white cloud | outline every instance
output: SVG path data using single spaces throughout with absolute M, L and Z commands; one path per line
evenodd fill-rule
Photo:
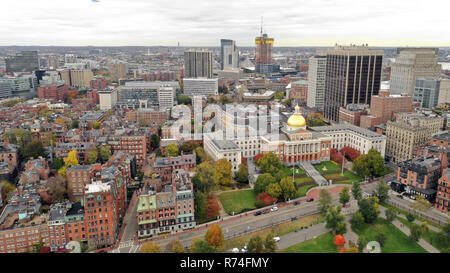
M 2 14 L 0 18 L 0 45 L 173 45 L 179 42 L 183 45 L 190 46 L 196 45 L 217 46 L 221 37 L 235 39 L 240 46 L 251 46 L 260 28 L 260 17 L 264 15 L 264 30 L 275 39 L 275 46 L 332 45 L 336 43 L 369 43 L 369 45 L 450 45 L 449 19 L 446 13 L 450 6 L 447 1 L 430 0 L 426 1 L 397 0 L 393 1 L 383 0 L 335 0 L 289 0 L 279 1 L 201 0 L 182 1 L 178 0 L 101 0 L 97 2 L 86 0 L 12 0 L 2 6 Z

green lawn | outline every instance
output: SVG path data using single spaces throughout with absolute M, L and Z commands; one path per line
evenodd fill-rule
M 433 230 L 429 230 L 423 234 L 422 238 L 440 251 L 440 252 L 445 253 L 449 253 L 450 251 L 450 246 L 448 245 L 448 241 L 443 240 L 439 237 L 438 232 L 432 231 Z M 411 228 L 412 224 L 407 220 L 403 218 L 399 217 L 396 218 L 405 225 Z
M 402 209 L 396 207 L 387 203 L 383 202 L 381 205 L 387 208 L 391 208 L 398 212 L 406 216 L 409 212 L 406 211 Z M 427 222 L 428 224 L 440 229 L 443 227 L 433 222 L 429 221 L 426 220 L 421 217 L 416 215 L 413 213 L 415 215 L 416 219 L 422 222 Z
M 334 236 L 329 232 L 324 234 L 323 234 L 314 239 L 308 240 L 304 242 L 297 244 L 291 246 L 279 252 L 283 253 L 338 253 L 338 249 L 334 242 Z
M 302 169 L 298 167 L 295 167 L 294 174 L 296 176 L 306 176 L 306 172 Z M 291 168 L 284 166 L 283 166 L 281 170 L 287 175 L 292 176 L 292 168 Z
M 321 173 L 323 173 L 323 167 L 325 166 L 327 170 L 328 171 L 332 170 L 339 171 L 341 170 L 341 166 L 336 163 L 332 161 L 324 161 L 326 162 L 322 162 L 319 164 L 315 165 L 315 168 Z
M 219 194 L 218 197 L 225 211 L 230 215 L 234 213 L 237 214 L 246 209 L 250 210 L 251 209 L 255 209 L 255 203 L 257 200 L 257 196 L 252 188 L 251 189 L 243 190 L 237 191 L 227 192 Z
M 297 193 L 296 198 L 302 197 L 306 196 L 307 191 L 312 188 L 318 186 L 315 184 L 311 185 L 307 185 L 301 186 L 297 189 Z
M 359 235 L 364 235 L 368 241 L 376 241 L 375 237 L 378 233 L 382 232 L 387 235 L 387 239 L 385 245 L 381 247 L 381 252 L 386 253 L 426 253 L 428 252 L 415 242 L 409 239 L 410 238 L 385 219 L 379 218 L 375 223 L 371 224 L 364 224 L 362 228 L 358 230 L 353 230 Z
M 352 183 L 357 181 L 360 182 L 364 180 L 365 179 L 353 173 L 346 169 L 344 172 L 343 176 L 341 176 L 340 172 L 335 174 L 327 174 L 323 175 L 326 179 L 331 180 L 333 180 L 333 184 L 352 184 Z M 342 178 L 346 177 L 345 178 L 345 179 Z

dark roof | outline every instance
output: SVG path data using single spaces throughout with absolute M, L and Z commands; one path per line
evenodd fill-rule
M 80 214 L 84 214 L 84 208 L 82 207 L 80 202 L 76 202 L 74 203 L 73 203 L 71 208 L 67 211 L 66 216 L 76 215 Z

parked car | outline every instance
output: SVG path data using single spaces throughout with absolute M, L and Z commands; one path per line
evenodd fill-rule
M 265 210 L 264 211 L 263 209 L 262 214 L 266 214 L 270 212 L 269 211 L 268 209 Z
M 279 207 L 275 206 L 271 208 L 271 211 L 274 212 L 278 210 L 278 208 Z
M 293 221 L 297 220 L 297 217 L 293 217 L 292 216 L 291 221 Z
M 300 202 L 299 201 L 295 201 L 294 204 L 294 206 L 299 205 Z
M 314 198 L 307 198 L 306 201 L 309 202 L 313 202 L 314 200 Z
M 274 237 L 273 240 L 274 238 L 275 242 L 279 242 L 281 238 L 279 237 Z
M 240 252 L 239 248 L 234 248 L 230 251 L 233 253 L 239 253 Z
M 262 212 L 260 211 L 258 211 L 253 214 L 256 216 L 258 216 L 262 214 Z

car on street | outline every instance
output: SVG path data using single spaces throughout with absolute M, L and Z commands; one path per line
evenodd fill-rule
M 307 198 L 306 201 L 309 202 L 313 202 L 314 200 L 314 198 Z
M 260 211 L 258 211 L 253 214 L 256 216 L 258 216 L 262 214 L 262 212 Z
M 241 250 L 242 253 L 246 253 L 248 250 L 247 245 L 245 245 Z
M 297 217 L 293 217 L 292 216 L 291 221 L 293 221 L 297 220 Z
M 268 209 L 265 210 L 264 211 L 263 209 L 262 214 L 266 214 L 270 212 L 269 211 Z
M 300 204 L 300 202 L 299 201 L 295 201 L 294 204 L 294 206 L 296 206 Z
M 274 238 L 275 242 L 279 242 L 281 238 L 279 237 L 274 237 L 273 240 Z
M 239 253 L 240 252 L 239 248 L 234 248 L 230 251 L 233 253 Z
M 275 206 L 271 208 L 271 212 L 274 212 L 278 210 L 278 208 L 279 207 Z

